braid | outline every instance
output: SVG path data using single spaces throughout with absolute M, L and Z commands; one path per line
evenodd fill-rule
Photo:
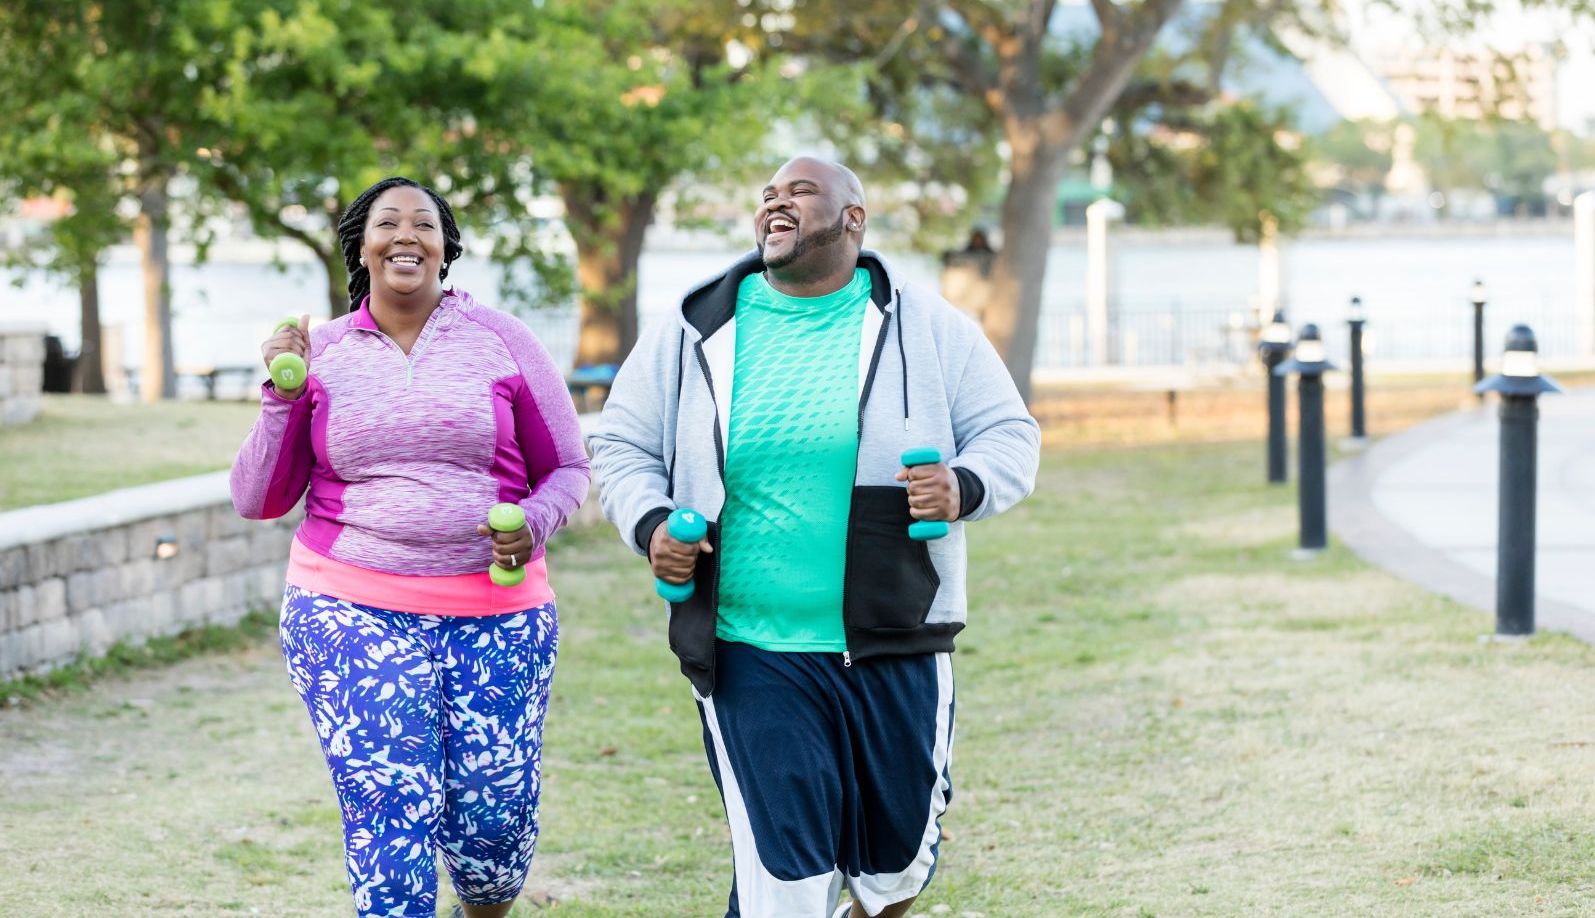
M 417 188 L 426 193 L 437 207 L 444 238 L 444 259 L 439 276 L 440 281 L 447 278 L 450 265 L 463 253 L 462 238 L 452 210 L 446 201 L 434 190 L 405 177 L 392 177 L 381 180 L 363 191 L 346 209 L 338 224 L 338 242 L 343 253 L 349 279 L 348 286 L 351 309 L 357 306 L 370 292 L 370 274 L 368 268 L 360 263 L 360 250 L 363 243 L 365 227 L 373 201 L 390 188 L 404 186 Z

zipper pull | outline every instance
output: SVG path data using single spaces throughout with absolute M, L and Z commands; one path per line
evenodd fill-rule
M 846 668 L 850 668 L 852 664 L 850 653 L 849 651 L 844 651 L 842 656 L 845 669 Z

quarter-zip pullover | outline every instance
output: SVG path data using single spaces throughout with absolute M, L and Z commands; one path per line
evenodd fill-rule
M 366 300 L 352 313 L 312 329 L 308 389 L 296 400 L 283 399 L 268 382 L 263 388 L 261 415 L 241 448 L 230 477 L 235 508 L 246 518 L 279 518 L 305 498 L 305 518 L 297 533 L 290 579 L 295 585 L 394 610 L 485 614 L 522 608 L 547 591 L 541 546 L 581 504 L 588 488 L 589 470 L 576 415 L 560 374 L 542 345 L 519 318 L 477 303 L 465 291 L 447 290 L 407 354 L 376 327 Z M 523 507 L 536 548 L 528 569 L 530 586 L 513 591 L 490 587 L 485 573 L 492 560 L 491 541 L 475 532 L 494 503 L 513 502 Z M 438 596 L 403 598 L 418 578 L 462 578 Z

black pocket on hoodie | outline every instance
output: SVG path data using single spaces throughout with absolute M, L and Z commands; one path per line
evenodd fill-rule
M 706 670 L 713 666 L 717 612 L 718 566 L 720 554 L 720 531 L 717 521 L 709 521 L 706 537 L 714 549 L 713 553 L 699 553 L 694 574 L 694 594 L 683 603 L 672 603 L 668 631 L 670 648 L 684 664 Z
M 941 582 L 931 562 L 927 543 L 909 538 L 907 528 L 914 520 L 909 512 L 906 488 L 894 486 L 854 486 L 849 520 L 844 595 L 844 622 L 850 629 L 873 630 L 912 630 L 924 624 Z

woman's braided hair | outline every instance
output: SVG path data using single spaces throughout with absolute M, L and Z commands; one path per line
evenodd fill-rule
M 370 291 L 370 274 L 368 268 L 360 263 L 360 251 L 363 241 L 365 227 L 372 204 L 384 192 L 395 187 L 404 186 L 417 188 L 429 196 L 438 209 L 444 240 L 444 253 L 439 280 L 447 279 L 450 264 L 462 254 L 461 235 L 451 209 L 445 200 L 434 190 L 405 177 L 390 177 L 375 183 L 360 194 L 345 211 L 338 224 L 338 240 L 344 256 L 349 279 L 348 286 L 351 309 L 356 308 Z

